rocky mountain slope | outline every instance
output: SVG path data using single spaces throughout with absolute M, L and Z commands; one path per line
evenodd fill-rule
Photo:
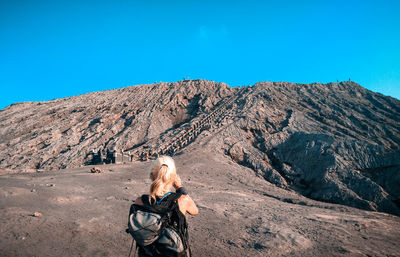
M 317 200 L 344 204 L 364 209 L 400 214 L 400 101 L 367 90 L 353 82 L 332 83 L 326 84 L 258 83 L 250 87 L 232 88 L 222 83 L 199 80 L 185 81 L 128 87 L 123 89 L 93 93 L 46 102 L 21 103 L 12 105 L 0 111 L 0 168 L 16 172 L 43 169 L 60 169 L 79 166 L 90 163 L 90 150 L 95 149 L 123 149 L 139 155 L 144 152 L 180 154 L 195 148 L 211 151 L 218 155 L 224 155 L 239 164 L 251 168 L 257 175 L 278 186 Z
M 369 256 L 397 256 L 400 251 L 400 217 L 380 212 L 365 211 L 346 206 L 311 200 L 294 192 L 277 187 L 260 177 L 255 176 L 253 171 L 230 160 L 229 156 L 218 155 L 216 151 L 205 151 L 188 147 L 185 152 L 174 157 L 182 181 L 199 208 L 199 215 L 193 216 L 187 215 L 189 226 L 190 244 L 193 256 L 204 257 L 246 256 L 257 257 L 271 256 L 316 257 L 346 256 L 350 257 Z M 36 173 L 14 173 L 0 176 L 0 257 L 41 256 L 45 257 L 64 256 L 128 256 L 132 239 L 126 232 L 129 208 L 132 202 L 140 195 L 148 192 L 150 185 L 147 172 L 151 161 L 122 164 L 98 165 L 102 173 L 90 173 L 92 166 L 65 169 L 61 172 L 47 171 Z

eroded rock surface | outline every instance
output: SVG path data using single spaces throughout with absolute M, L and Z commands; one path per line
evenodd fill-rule
M 400 101 L 367 90 L 354 82 L 331 83 L 327 84 L 260 83 L 244 88 L 232 88 L 222 83 L 199 80 L 128 87 L 123 89 L 93 93 L 46 102 L 21 103 L 12 105 L 0 111 L 0 168 L 17 171 L 35 171 L 39 169 L 56 169 L 81 166 L 90 162 L 90 149 L 116 148 L 139 153 L 151 150 L 155 153 L 173 147 L 172 153 L 179 154 L 191 149 L 199 148 L 229 157 L 238 164 L 251 168 L 257 175 L 282 188 L 294 190 L 308 197 L 319 200 L 347 205 L 369 210 L 376 210 L 400 215 Z
M 90 149 L 106 149 L 110 148 L 124 149 L 133 148 L 180 126 L 203 112 L 209 112 L 211 108 L 223 98 L 238 90 L 230 87 L 225 84 L 199 80 L 173 83 L 166 83 L 136 86 L 115 90 L 97 92 L 45 102 L 28 102 L 14 104 L 0 111 L 0 167 L 12 170 L 21 169 L 25 170 L 76 167 L 88 161 Z

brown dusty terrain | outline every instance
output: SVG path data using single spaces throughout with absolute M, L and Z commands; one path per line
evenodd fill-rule
M 193 148 L 175 157 L 178 172 L 200 210 L 199 216 L 189 217 L 190 241 L 194 256 L 400 256 L 400 218 L 389 214 L 361 210 L 339 205 L 324 203 L 308 199 L 291 190 L 284 190 L 269 183 L 249 169 L 232 162 L 229 158 L 214 151 L 206 151 Z M 151 162 L 137 162 L 132 164 L 110 165 L 99 166 L 101 173 L 90 173 L 91 166 L 38 173 L 4 174 L 0 178 L 0 256 L 128 256 L 131 238 L 125 231 L 129 206 L 137 196 L 147 192 L 150 183 L 146 173 Z M 36 212 L 40 212 L 39 218 L 31 215 Z
M 400 101 L 368 90 L 354 82 L 301 84 L 282 82 L 261 82 L 249 87 L 233 88 L 223 83 L 201 80 L 186 80 L 177 82 L 134 86 L 116 90 L 97 92 L 45 102 L 17 103 L 0 110 L 0 256 L 128 256 L 131 239 L 125 232 L 129 207 L 136 197 L 147 192 L 150 184 L 146 174 L 150 163 L 136 161 L 123 164 L 95 165 L 101 168 L 101 173 L 90 173 L 93 162 L 109 160 L 95 157 L 91 152 L 129 154 L 137 159 L 150 153 L 175 152 L 178 171 L 200 210 L 199 216 L 189 217 L 191 241 L 193 256 L 400 256 Z

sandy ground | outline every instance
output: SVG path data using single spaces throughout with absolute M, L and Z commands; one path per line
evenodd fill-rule
M 400 218 L 382 213 L 364 211 L 344 206 L 324 203 L 311 200 L 292 192 L 280 189 L 255 176 L 253 171 L 233 163 L 227 157 L 195 150 L 175 157 L 178 172 L 200 210 L 199 215 L 189 218 L 190 242 L 194 256 L 400 256 Z M 130 246 L 132 241 L 130 235 L 125 232 L 129 207 L 132 201 L 138 196 L 147 192 L 150 182 L 147 178 L 147 172 L 150 162 L 132 164 L 99 166 L 103 172 L 96 174 L 90 173 L 90 166 L 59 171 L 49 171 L 38 173 L 12 174 L 0 175 L 0 256 L 128 256 Z M 36 217 L 32 215 L 38 211 L 42 216 Z

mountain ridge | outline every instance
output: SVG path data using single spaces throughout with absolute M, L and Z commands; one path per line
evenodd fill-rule
M 15 170 L 31 170 L 75 167 L 90 163 L 90 151 L 112 149 L 126 150 L 135 154 L 135 159 L 140 158 L 140 153 L 165 154 L 172 146 L 175 154 L 192 149 L 202 148 L 228 158 L 241 165 L 251 168 L 255 174 L 280 187 L 295 191 L 313 199 L 344 204 L 364 209 L 382 211 L 399 214 L 400 150 L 400 101 L 368 90 L 354 82 L 300 84 L 285 82 L 260 82 L 248 87 L 233 88 L 224 83 L 200 80 L 186 80 L 173 83 L 164 83 L 134 86 L 115 90 L 97 92 L 41 103 L 28 103 L 8 107 L 0 111 L 0 168 Z

